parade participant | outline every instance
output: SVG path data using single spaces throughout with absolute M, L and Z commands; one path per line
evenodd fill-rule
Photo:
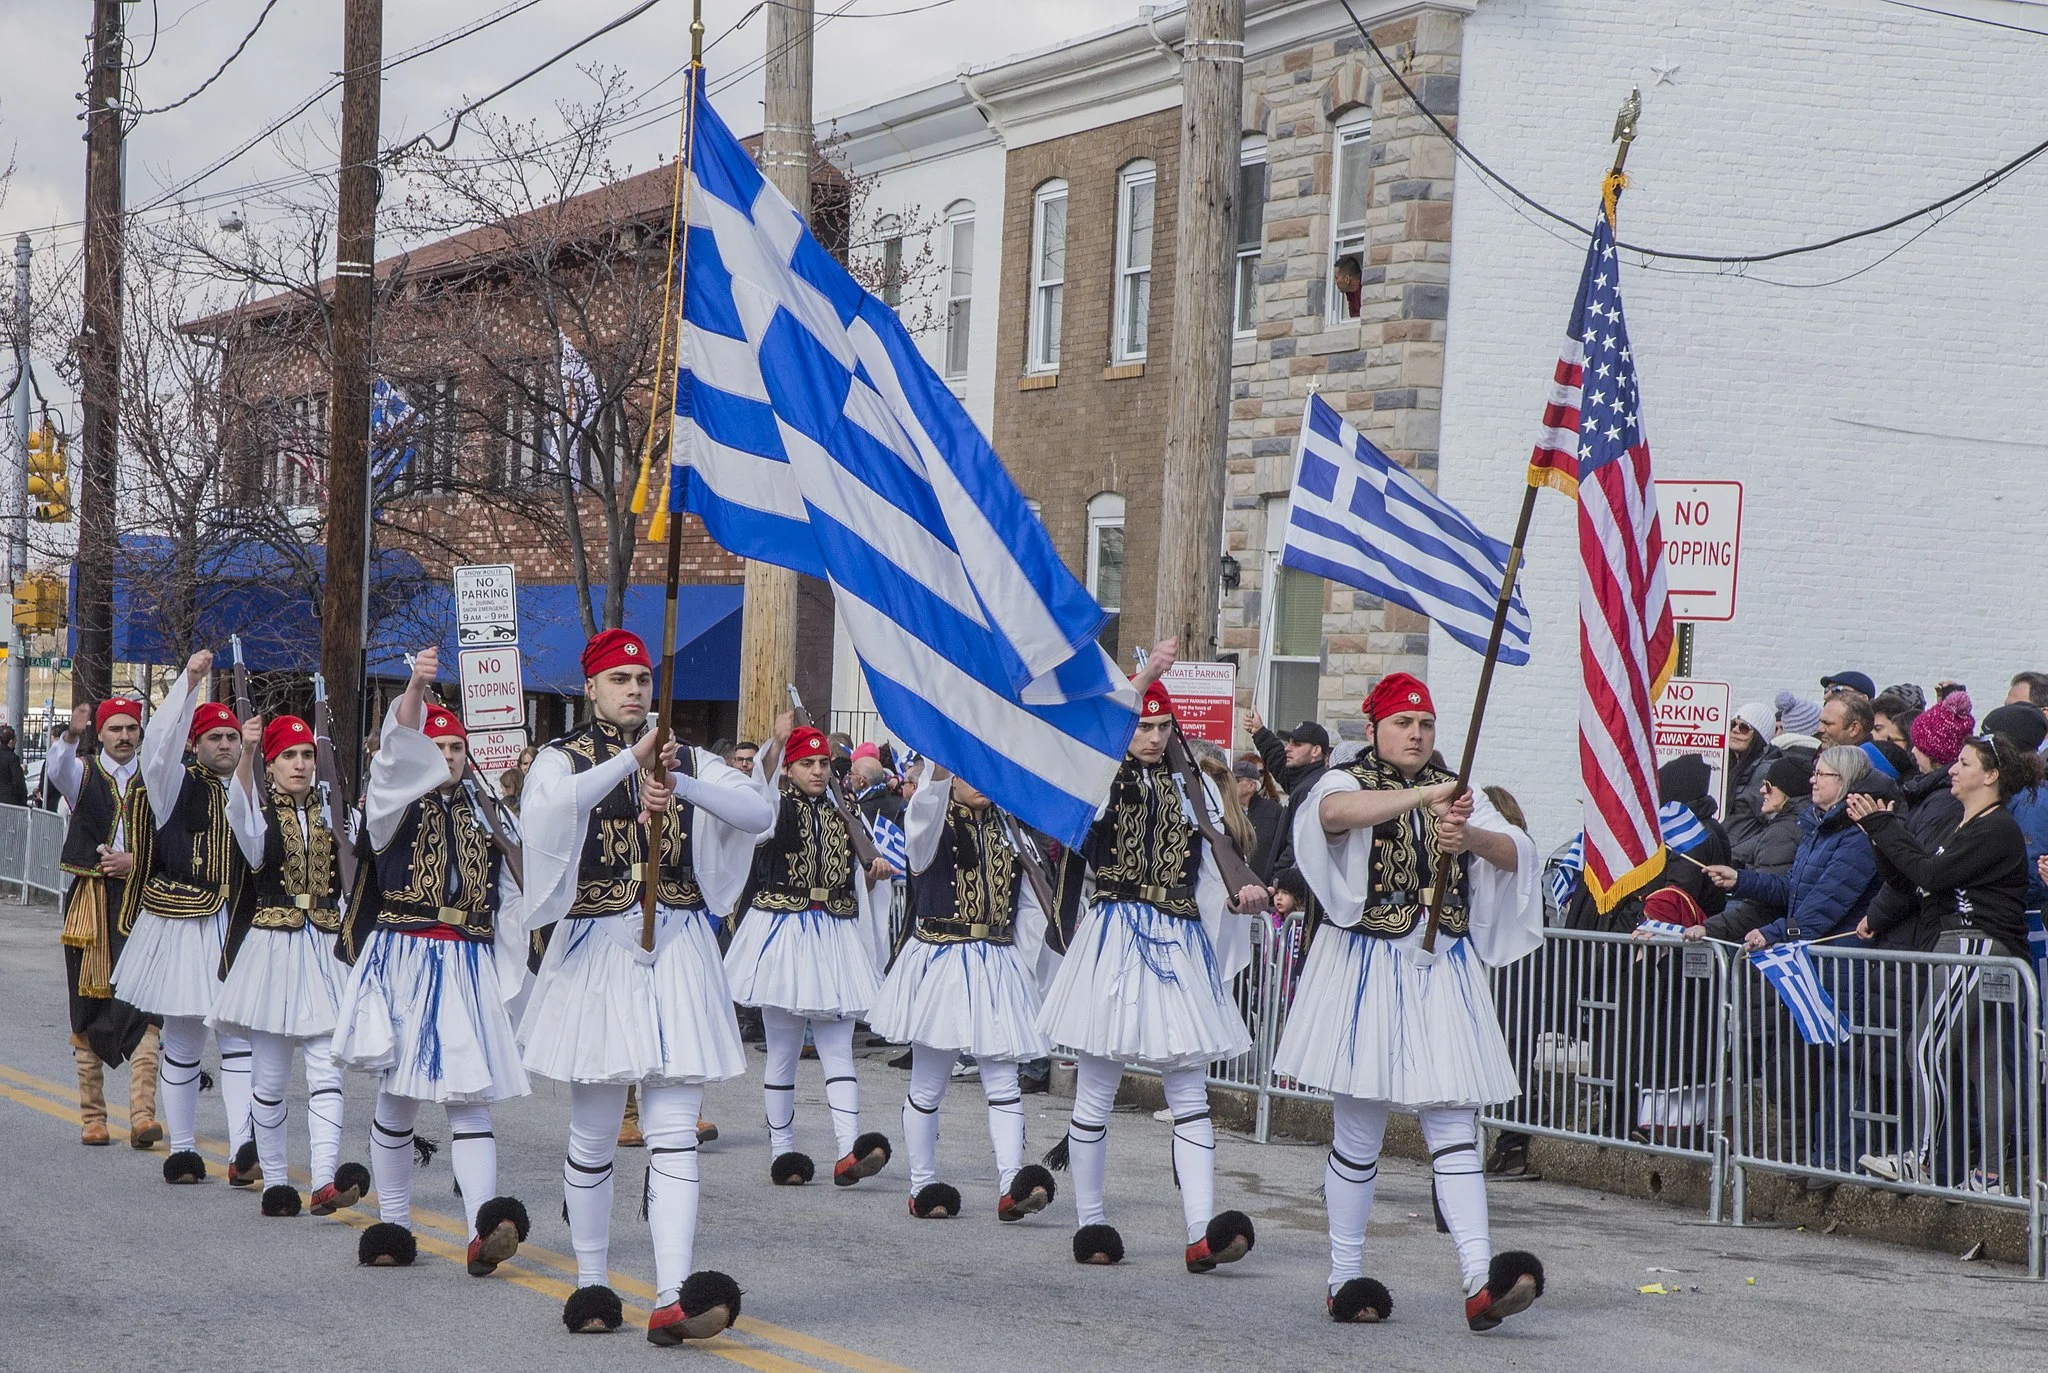
M 1252 1042 L 1227 985 L 1251 960 L 1247 911 L 1263 908 L 1268 894 L 1256 884 L 1228 892 L 1215 854 L 1198 828 L 1194 805 L 1220 814 L 1220 799 L 1205 780 L 1194 797 L 1166 759 L 1175 724 L 1172 698 L 1157 679 L 1174 663 L 1174 641 L 1159 644 L 1134 682 L 1142 704 L 1128 753 L 1081 850 L 1094 881 L 1093 893 L 1045 1001 L 1038 1024 L 1052 1041 L 1077 1051 L 1076 1093 L 1070 1128 L 1050 1160 L 1071 1162 L 1079 1225 L 1072 1246 L 1077 1263 L 1114 1264 L 1124 1256 L 1122 1236 L 1106 1222 L 1103 1196 L 1108 1122 L 1124 1066 L 1141 1066 L 1159 1072 L 1173 1123 L 1173 1164 L 1186 1220 L 1185 1264 L 1191 1274 L 1244 1258 L 1256 1240 L 1251 1220 L 1240 1210 L 1214 1214 L 1214 1136 L 1204 1076 L 1209 1064 L 1247 1052 Z
M 623 1321 L 620 1297 L 607 1285 L 614 1160 L 629 1088 L 639 1085 L 639 1123 L 649 1150 L 644 1209 L 653 1237 L 657 1297 L 646 1337 L 659 1346 L 710 1336 L 727 1328 L 739 1312 L 739 1288 L 724 1273 L 691 1271 L 699 1198 L 698 1121 L 704 1084 L 743 1076 L 747 1064 L 718 947 L 714 911 L 730 911 L 751 864 L 754 836 L 773 825 L 773 806 L 754 784 L 707 751 L 670 745 L 665 767 L 654 773 L 656 731 L 647 728 L 654 683 L 647 647 L 629 631 L 609 628 L 590 639 L 581 656 L 592 720 L 540 750 L 523 783 L 525 926 L 555 925 L 520 1027 L 528 1070 L 569 1084 L 570 1130 L 562 1182 L 580 1284 L 563 1309 L 564 1324 L 577 1333 L 612 1331 Z M 643 942 L 643 883 L 657 882 L 652 949 Z M 649 874 L 649 830 L 661 833 L 657 869 Z
M 904 811 L 912 928 L 877 996 L 869 1023 L 881 1037 L 911 1044 L 911 1079 L 901 1116 L 909 1160 L 910 1214 L 924 1219 L 957 1216 L 963 1207 L 958 1189 L 937 1180 L 938 1112 L 960 1053 L 972 1054 L 981 1077 L 998 1171 L 997 1217 L 1007 1223 L 1044 1209 L 1056 1191 L 1051 1173 L 1040 1164 L 1024 1165 L 1025 1123 L 1018 1077 L 1019 1064 L 1047 1056 L 1052 1046 L 1038 1026 L 1042 961 L 1047 960 L 1044 907 L 1024 875 L 1011 820 L 963 778 L 937 767 L 919 782 Z
M 334 957 L 333 940 L 341 925 L 341 890 L 332 822 L 315 786 L 316 754 L 313 729 L 301 718 L 284 714 L 266 723 L 256 718 L 243 722 L 243 753 L 229 794 L 236 832 L 252 871 L 231 920 L 223 953 L 223 980 L 208 1024 L 216 1030 L 246 1036 L 252 1045 L 252 1116 L 260 1167 L 270 1183 L 261 1196 L 265 1216 L 295 1216 L 301 1211 L 301 1196 L 288 1180 L 287 1090 L 294 1050 L 303 1050 L 307 1084 L 312 1212 L 323 1216 L 356 1203 L 371 1187 L 367 1168 L 354 1161 L 337 1169 L 343 1118 L 342 1072 L 330 1053 L 344 966 Z M 259 752 L 267 772 L 260 789 L 254 773 Z
M 194 654 L 143 732 L 138 760 L 151 822 L 131 835 L 136 865 L 145 875 L 140 891 L 124 902 L 121 929 L 127 940 L 111 979 L 118 996 L 163 1021 L 159 1095 L 171 1152 L 162 1169 L 167 1183 L 195 1183 L 205 1179 L 206 1165 L 196 1150 L 196 1115 L 207 1018 L 218 990 L 218 972 L 228 919 L 248 876 L 244 845 L 232 838 L 227 782 L 240 760 L 241 723 L 226 706 L 198 700 L 213 663 L 211 652 Z M 249 1186 L 260 1180 L 249 1120 L 249 1043 L 236 1034 L 216 1032 L 233 1159 L 227 1172 L 230 1185 Z
M 513 1254 L 529 1232 L 527 1212 L 517 1199 L 497 1195 L 497 1153 L 490 1104 L 529 1093 L 501 987 L 519 985 L 526 950 L 520 933 L 498 914 L 516 898 L 474 793 L 461 783 L 467 764 L 466 732 L 456 715 L 424 699 L 439 666 L 436 648 L 419 653 L 406 688 L 387 714 L 365 789 L 362 861 L 336 948 L 351 966 L 338 1009 L 333 1055 L 343 1065 L 381 1075 L 372 1124 L 372 1173 L 381 1221 L 364 1232 L 358 1248 L 359 1263 L 382 1266 L 411 1264 L 417 1252 L 409 1221 L 416 1121 L 422 1102 L 439 1102 L 447 1110 L 453 1166 L 468 1223 L 467 1267 L 472 1276 L 486 1276 Z
M 771 741 L 757 754 L 755 782 L 776 800 L 772 827 L 756 836 L 758 843 L 725 964 L 735 1001 L 761 1009 L 767 1054 L 763 1088 L 771 1151 L 770 1178 L 779 1185 L 804 1185 L 815 1176 L 811 1158 L 795 1150 L 795 1080 L 807 1024 L 821 1064 L 837 1149 L 832 1181 L 848 1187 L 880 1171 L 890 1159 L 890 1144 L 880 1132 L 859 1133 L 859 1095 L 852 1054 L 854 1022 L 866 1014 L 879 988 L 878 951 L 885 943 L 884 914 L 871 898 L 870 883 L 886 881 L 891 869 L 879 858 L 863 872 L 845 814 L 828 794 L 833 780 L 830 746 L 824 734 L 810 726 L 796 727 L 793 712 L 782 713 Z
M 1386 1120 L 1393 1109 L 1416 1110 L 1432 1163 L 1437 1206 L 1456 1244 L 1470 1329 L 1487 1330 L 1528 1307 L 1543 1291 L 1543 1267 L 1531 1254 L 1492 1254 L 1477 1122 L 1478 1107 L 1521 1094 L 1489 989 L 1490 972 L 1541 946 L 1543 913 L 1537 857 L 1530 839 L 1433 761 L 1436 714 L 1426 685 L 1404 672 L 1383 678 L 1364 705 L 1373 740 L 1356 761 L 1326 773 L 1295 821 L 1294 854 L 1325 918 L 1312 940 L 1273 1071 L 1333 1094 L 1334 1137 L 1324 1178 L 1332 1261 L 1325 1306 L 1339 1322 L 1373 1322 L 1388 1318 L 1393 1302 L 1384 1284 L 1363 1276 L 1362 1255 Z M 1438 859 L 1454 856 L 1435 953 L 1423 949 Z
M 128 881 L 135 865 L 130 839 L 149 824 L 136 757 L 142 734 L 141 706 L 135 701 L 113 696 L 95 707 L 75 706 L 68 727 L 57 731 L 45 757 L 44 776 L 71 808 L 60 863 L 72 880 L 65 894 L 62 937 L 72 1045 L 80 1087 L 81 1144 L 109 1144 L 103 1066 L 130 1062 L 129 1137 L 131 1148 L 146 1149 L 165 1136 L 156 1114 L 160 1033 L 157 1025 L 131 1005 L 113 997 L 110 974 L 122 951 L 121 914 L 132 890 L 139 897 L 140 884 Z M 99 753 L 82 760 L 78 751 L 89 730 L 99 740 Z

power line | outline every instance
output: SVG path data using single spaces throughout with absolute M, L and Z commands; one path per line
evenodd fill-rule
M 180 107 L 195 98 L 218 80 L 243 52 L 254 38 L 279 0 L 268 0 L 254 24 L 219 67 L 201 84 L 186 95 L 164 106 L 134 112 L 133 119 L 164 113 Z M 151 50 L 153 55 L 157 38 L 153 31 Z

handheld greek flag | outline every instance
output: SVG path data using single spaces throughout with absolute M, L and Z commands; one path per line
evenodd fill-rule
M 907 872 L 907 837 L 903 829 L 885 816 L 877 813 L 871 824 L 871 834 L 878 854 L 892 865 L 899 875 Z
M 1285 565 L 1360 589 L 1431 618 L 1463 646 L 1485 654 L 1510 551 L 1508 545 L 1489 537 L 1361 435 L 1319 396 L 1311 395 L 1303 418 L 1296 474 L 1281 561 Z M 1530 619 L 1518 588 L 1510 604 L 1499 662 L 1518 666 L 1529 662 Z
M 1749 957 L 1780 997 L 1805 1043 L 1811 1045 L 1832 1046 L 1847 1042 L 1851 1034 L 1842 1023 L 1832 997 L 1821 984 L 1809 956 L 1807 941 L 1793 941 L 1754 951 Z
M 1659 807 L 1659 825 L 1663 843 L 1676 853 L 1688 853 L 1700 846 L 1708 836 L 1705 827 L 1688 806 L 1681 802 L 1671 802 Z M 1559 909 L 1568 904 L 1582 872 L 1584 859 L 1584 834 L 1582 830 L 1550 869 L 1549 880 L 1551 893 Z
M 1654 919 L 1639 921 L 1635 933 L 1654 936 L 1682 939 L 1685 933 L 1686 927 L 1676 922 Z
M 382 488 L 394 482 L 410 465 L 416 450 L 416 411 L 401 392 L 387 379 L 378 378 L 373 385 L 371 416 L 371 471 L 373 475 L 373 488 Z
M 667 507 L 697 513 L 716 542 L 733 553 L 828 579 L 877 709 L 895 739 L 967 778 L 1006 811 L 1068 842 L 1079 842 L 1107 794 L 1136 722 L 1136 695 L 1094 638 L 1108 617 L 1064 564 L 1002 464 L 887 304 L 866 292 L 815 240 L 787 201 L 768 183 L 705 99 L 700 78 L 692 92 L 674 438 Z

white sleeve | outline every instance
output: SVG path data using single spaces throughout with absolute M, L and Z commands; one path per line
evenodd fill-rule
M 524 886 L 523 911 L 517 925 L 528 932 L 559 920 L 574 897 L 576 875 L 591 813 L 597 804 L 638 766 L 629 752 L 622 752 L 578 775 L 567 756 L 559 748 L 547 747 L 538 752 L 521 790 L 522 830 L 526 837 L 521 849 Z
M 229 824 L 252 870 L 260 870 L 264 864 L 267 821 L 260 801 L 245 784 L 239 771 L 228 780 L 227 817 Z
M 1523 831 L 1507 822 L 1476 789 L 1474 808 L 1468 827 L 1511 837 L 1516 847 L 1517 867 L 1510 873 L 1474 855 L 1468 869 L 1469 934 L 1473 952 L 1489 967 L 1502 967 L 1540 949 L 1544 939 L 1541 868 L 1532 839 Z
M 889 928 L 896 883 L 887 881 L 870 886 L 865 872 L 859 868 L 857 855 L 853 855 L 855 869 L 853 884 L 859 910 L 859 918 L 873 954 L 875 971 L 879 977 L 889 960 Z
M 1344 831 L 1334 836 L 1325 830 L 1320 819 L 1321 802 L 1328 796 L 1359 790 L 1358 781 L 1345 772 L 1333 769 L 1323 775 L 1297 809 L 1292 833 L 1293 851 L 1297 867 L 1320 903 L 1326 918 L 1339 927 L 1350 928 L 1358 923 L 1371 893 L 1370 872 L 1371 828 Z
M 1047 944 L 1045 938 L 1047 915 L 1031 882 L 1020 875 L 1016 907 L 1012 923 L 1012 938 L 1024 966 L 1042 996 L 1048 989 L 1061 961 Z M 1018 859 L 1020 863 L 1033 861 L 1021 853 Z
M 692 854 L 699 885 L 709 911 L 720 918 L 731 914 L 746 884 L 758 842 L 774 831 L 781 799 L 773 789 L 763 792 L 756 779 L 731 768 L 709 751 L 698 749 L 694 754 L 698 775 Z
M 921 873 L 930 866 L 936 856 L 949 807 L 950 780 L 925 782 L 917 787 L 906 805 L 902 821 L 906 839 L 906 859 L 910 873 Z
M 365 798 L 364 817 L 373 847 L 380 851 L 390 843 L 409 805 L 445 785 L 449 777 L 448 765 L 435 744 L 422 731 L 399 724 L 397 701 L 388 709 L 380 735 L 380 747 L 372 762 Z
M 1220 975 L 1226 982 L 1249 965 L 1251 958 L 1250 915 L 1242 915 L 1229 908 L 1233 895 L 1224 882 L 1214 846 L 1203 836 L 1203 856 L 1198 868 L 1195 897 L 1198 911 L 1217 957 Z M 1203 775 L 1202 782 L 1211 815 L 1220 828 L 1222 811 L 1220 795 L 1212 781 Z M 1182 802 L 1191 824 L 1194 820 L 1191 802 L 1183 790 Z
M 51 741 L 44 762 L 44 779 L 50 786 L 55 788 L 67 804 L 75 806 L 84 775 L 84 767 L 79 755 L 77 742 L 67 736 Z
M 153 714 L 144 730 L 138 762 L 155 827 L 159 828 L 175 807 L 182 790 L 184 778 L 184 756 L 192 722 L 200 698 L 183 671 L 175 679 L 161 707 Z
M 695 748 L 693 754 L 696 776 L 674 773 L 670 775 L 678 796 L 730 827 L 758 836 L 772 830 L 775 822 L 775 805 L 749 778 L 728 766 L 713 753 Z

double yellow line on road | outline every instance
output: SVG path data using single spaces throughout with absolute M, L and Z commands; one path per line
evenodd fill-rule
M 908 1369 L 751 1316 L 742 1316 L 731 1332 L 693 1347 L 764 1373 L 814 1373 L 818 1368 L 849 1370 L 853 1373 L 913 1373 Z M 559 1305 L 574 1291 L 577 1268 L 574 1258 L 525 1242 L 514 1260 L 496 1271 L 514 1285 L 547 1296 Z M 80 1120 L 72 1087 L 0 1064 L 0 1097 L 76 1127 Z M 419 1252 L 466 1268 L 468 1234 L 466 1220 L 422 1208 L 416 1202 L 410 1210 Z M 627 1325 L 644 1327 L 657 1294 L 648 1283 L 614 1271 L 609 1276 L 610 1286 L 623 1297 Z M 211 1165 L 224 1169 L 230 1156 L 223 1141 L 199 1137 L 200 1151 Z M 337 1212 L 331 1218 L 361 1231 L 376 1222 L 373 1212 L 350 1209 Z M 127 1125 L 109 1119 L 108 1130 L 117 1142 L 127 1142 Z M 294 1170 L 292 1180 L 303 1188 L 310 1182 L 302 1170 Z M 775 1349 L 804 1358 L 798 1363 Z M 566 1276 L 567 1281 L 547 1275 L 549 1271 Z

